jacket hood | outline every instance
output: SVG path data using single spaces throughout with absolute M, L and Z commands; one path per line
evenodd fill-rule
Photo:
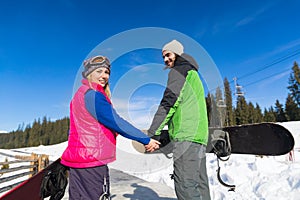
M 197 63 L 193 57 L 188 54 L 184 53 L 180 56 L 177 56 L 175 63 L 181 64 L 186 62 L 189 66 L 190 65 L 198 71 L 199 67 Z
M 183 53 L 181 56 L 183 59 L 187 61 L 197 70 L 199 69 L 199 66 L 195 59 L 191 56 L 189 54 Z

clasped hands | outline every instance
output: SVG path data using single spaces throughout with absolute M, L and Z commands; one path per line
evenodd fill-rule
M 152 152 L 160 148 L 160 146 L 158 145 L 162 144 L 158 141 L 153 139 L 150 139 L 150 142 L 146 145 L 145 146 L 146 151 L 148 152 Z

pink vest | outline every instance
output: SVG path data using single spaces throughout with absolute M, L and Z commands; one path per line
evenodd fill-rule
M 91 89 L 87 80 L 82 81 L 83 85 L 78 89 L 71 102 L 70 107 L 70 128 L 68 141 L 68 145 L 66 149 L 62 154 L 61 163 L 64 165 L 74 168 L 83 168 L 99 166 L 104 165 L 113 161 L 116 159 L 116 134 L 111 130 L 106 127 L 100 123 L 86 110 L 84 98 L 85 93 L 90 89 Z M 111 103 L 109 99 L 105 93 L 101 85 L 96 84 L 92 83 L 93 88 L 99 92 L 105 95 L 108 102 Z

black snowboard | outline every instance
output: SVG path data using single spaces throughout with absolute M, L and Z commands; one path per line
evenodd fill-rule
M 266 155 L 274 156 L 287 154 L 293 149 L 294 145 L 294 139 L 291 133 L 287 129 L 282 126 L 278 124 L 270 123 L 259 123 L 261 124 L 246 125 L 230 127 L 226 127 L 221 130 L 229 133 L 229 137 L 231 146 L 231 153 L 243 154 Z M 207 148 L 211 154 L 212 151 L 212 142 L 209 142 Z M 217 129 L 210 129 L 210 137 L 209 141 L 211 141 L 211 137 L 213 136 L 213 132 Z
M 258 124 L 246 125 L 220 128 L 209 128 L 209 140 L 207 146 L 207 153 L 219 153 L 221 157 L 226 156 L 231 153 L 241 154 L 264 155 L 268 155 L 273 156 L 282 155 L 286 154 L 292 150 L 294 146 L 294 139 L 291 133 L 287 129 L 282 126 L 278 124 L 272 123 L 262 123 Z M 169 139 L 168 132 L 167 130 L 163 130 L 160 137 L 156 136 L 153 136 L 154 139 L 158 139 L 162 144 L 160 149 L 153 153 L 164 153 L 168 157 L 169 154 L 172 153 L 172 144 Z M 145 152 L 143 145 L 133 141 L 133 147 L 139 152 Z
M 27 200 L 41 200 L 45 198 L 43 197 L 52 196 L 49 194 L 55 192 L 55 199 L 61 199 L 63 196 L 65 191 L 64 190 L 68 180 L 62 180 L 57 177 L 61 177 L 61 173 L 66 173 L 67 168 L 60 164 L 60 159 L 58 159 L 52 163 L 38 173 L 27 180 L 26 180 L 8 192 L 0 198 L 2 200 L 17 200 L 22 199 Z M 52 181 L 55 176 L 55 183 Z

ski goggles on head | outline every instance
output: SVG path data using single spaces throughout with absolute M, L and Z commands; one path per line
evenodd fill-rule
M 110 62 L 107 57 L 100 55 L 88 59 L 83 62 L 84 67 L 84 71 L 82 73 L 83 77 L 85 77 L 85 78 L 93 71 L 98 68 L 103 67 L 107 68 L 110 72 Z
M 101 56 L 96 56 L 88 59 L 83 62 L 85 63 L 83 63 L 86 68 L 91 67 L 89 66 L 102 65 L 106 65 L 109 69 L 110 65 L 110 61 L 104 56 L 103 56 L 99 55 Z

